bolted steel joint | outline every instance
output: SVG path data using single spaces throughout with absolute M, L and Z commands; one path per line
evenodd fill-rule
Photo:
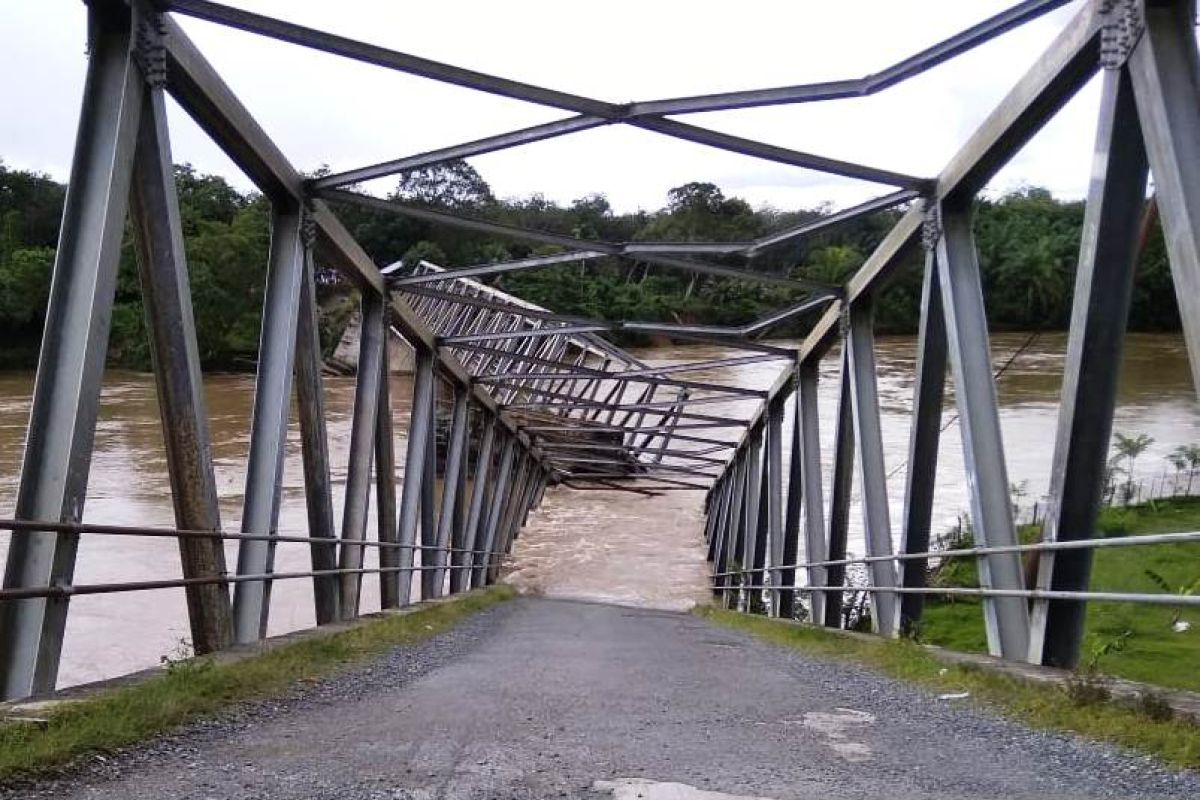
M 935 250 L 943 233 L 940 207 L 936 202 L 926 203 L 924 210 L 924 220 L 922 228 L 922 244 L 927 252 Z
M 1142 0 L 1100 0 L 1099 12 L 1103 18 L 1101 29 L 1100 62 L 1102 67 L 1109 70 L 1119 69 L 1126 63 L 1140 39 L 1145 28 L 1142 4 Z
M 164 42 L 166 31 L 165 21 L 161 13 L 139 4 L 135 8 L 134 18 L 133 59 L 140 69 L 147 84 L 152 88 L 163 88 L 166 83 L 166 52 Z
M 311 250 L 315 247 L 316 241 L 316 223 L 311 202 L 306 202 L 302 209 L 300 232 L 301 237 L 301 241 L 305 249 Z

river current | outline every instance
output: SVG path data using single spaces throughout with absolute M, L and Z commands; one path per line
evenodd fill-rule
M 545 594 L 668 608 L 684 608 L 705 597 L 706 570 L 702 540 L 701 492 L 668 492 L 652 497 L 617 491 L 581 491 L 553 488 L 520 535 L 507 579 L 522 589 Z M 111 369 L 106 375 L 85 513 L 86 521 L 166 527 L 174 524 L 153 376 Z M 72 600 L 60 679 L 62 686 L 108 677 L 158 663 L 161 656 L 182 652 L 188 632 L 182 589 L 80 597 Z M 992 339 L 994 364 L 1000 365 L 1021 350 L 997 384 L 1010 481 L 1020 488 L 1016 501 L 1026 517 L 1048 488 L 1066 334 L 1043 334 L 1029 344 L 1029 334 L 997 334 Z M 1138 477 L 1150 484 L 1173 474 L 1164 457 L 1176 445 L 1200 442 L 1200 416 L 1180 336 L 1134 334 L 1127 339 L 1114 430 L 1153 437 L 1154 443 L 1138 460 Z M 224 528 L 236 531 L 241 511 L 254 376 L 216 374 L 205 377 L 205 391 Z M 881 412 L 894 533 L 898 538 L 904 486 L 915 351 L 912 337 L 881 337 L 877 343 Z M 173 540 L 83 535 L 75 582 L 89 583 L 179 576 L 178 552 Z M 0 372 L 0 518 L 13 515 L 33 374 Z M 968 506 L 961 445 L 952 396 L 947 396 L 935 499 L 934 532 L 948 529 Z M 352 378 L 326 378 L 326 406 L 334 486 L 335 519 L 340 520 L 354 391 Z M 311 583 L 305 579 L 275 583 L 269 629 L 274 633 L 312 626 Z M 293 413 L 279 523 L 281 533 L 305 534 L 306 519 L 298 434 Z M 775 362 L 690 374 L 690 378 L 767 388 L 781 369 Z M 820 397 L 823 453 L 828 471 L 837 391 L 836 353 L 823 364 Z M 717 347 L 658 347 L 636 353 L 651 365 L 739 354 Z M 405 375 L 392 377 L 397 454 L 403 460 L 411 383 Z M 306 545 L 280 544 L 275 565 L 279 571 L 308 569 Z M 705 406 L 705 413 L 749 416 L 754 401 Z M 363 590 L 363 610 L 378 608 L 378 581 L 367 575 Z M 852 512 L 851 550 L 861 554 L 861 523 L 857 508 Z M 0 558 L 7 552 L 8 534 L 0 532 Z M 236 544 L 228 544 L 229 564 L 236 564 Z

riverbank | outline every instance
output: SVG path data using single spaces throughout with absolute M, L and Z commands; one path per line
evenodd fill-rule
M 1200 692 L 1200 610 L 1128 604 L 1091 603 L 1088 608 L 1081 668 L 1120 678 Z M 1195 593 L 1200 590 L 1200 542 L 1096 550 L 1091 587 L 1094 591 Z M 1142 535 L 1200 530 L 1200 496 L 1159 500 L 1137 506 L 1104 509 L 1098 525 L 1102 536 Z M 987 652 L 980 602 L 977 598 L 950 598 L 930 596 L 918 633 L 918 641 L 965 652 Z M 933 585 L 977 586 L 974 569 L 956 569 L 954 577 L 934 575 Z

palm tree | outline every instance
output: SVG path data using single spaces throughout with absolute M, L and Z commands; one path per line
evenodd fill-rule
M 1114 442 L 1113 447 L 1116 452 L 1117 459 L 1125 459 L 1127 480 L 1124 493 L 1126 505 L 1133 498 L 1133 478 L 1136 459 L 1154 442 L 1153 438 L 1145 434 L 1138 434 L 1130 437 L 1117 431 L 1114 435 Z
M 1165 457 L 1176 470 L 1178 483 L 1178 474 L 1186 469 L 1188 473 L 1188 478 L 1185 495 L 1190 495 L 1195 474 L 1200 468 L 1200 444 L 1179 445 Z

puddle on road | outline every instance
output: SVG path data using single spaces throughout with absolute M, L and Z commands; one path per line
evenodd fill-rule
M 700 789 L 686 784 L 669 782 L 657 782 L 644 779 L 630 778 L 611 781 L 596 781 L 593 785 L 594 790 L 611 792 L 615 800 L 771 800 L 771 798 L 730 794 Z
M 702 492 L 666 492 L 653 498 L 614 490 L 580 491 L 564 488 L 548 489 L 541 507 L 531 514 L 515 545 L 510 571 L 504 580 L 521 591 L 561 598 L 579 599 L 666 610 L 687 610 L 707 599 L 708 574 L 703 536 Z

